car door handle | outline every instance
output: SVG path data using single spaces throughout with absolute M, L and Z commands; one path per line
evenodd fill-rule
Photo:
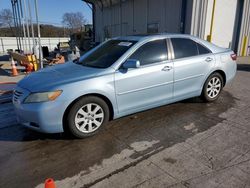
M 172 68 L 172 66 L 166 66 L 161 70 L 164 71 L 170 71 Z
M 214 58 L 208 57 L 204 60 L 207 62 L 210 62 L 214 60 L 212 59 Z

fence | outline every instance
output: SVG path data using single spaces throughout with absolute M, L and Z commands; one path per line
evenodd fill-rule
M 12 49 L 13 50 L 17 49 L 17 42 L 15 37 L 0 37 L 0 53 L 8 52 L 7 51 L 8 49 Z M 48 46 L 49 50 L 55 50 L 53 49 L 58 46 L 56 45 L 60 42 L 68 42 L 69 40 L 69 38 L 41 38 L 41 45 L 44 46 Z M 26 39 L 26 46 L 24 46 L 24 51 L 26 48 L 28 52 L 29 50 L 28 39 Z M 31 37 L 30 39 L 31 49 L 33 45 L 33 41 Z M 34 39 L 38 41 L 38 39 L 36 38 Z

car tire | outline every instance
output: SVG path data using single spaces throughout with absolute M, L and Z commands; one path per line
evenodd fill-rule
M 74 104 L 69 111 L 67 118 L 68 129 L 72 135 L 78 138 L 85 138 L 94 135 L 100 131 L 108 121 L 110 113 L 109 112 L 109 108 L 105 101 L 98 97 L 92 96 L 85 96 L 87 97 L 83 97 Z
M 218 99 L 223 88 L 224 84 L 223 79 L 221 75 L 222 74 L 216 73 L 211 74 L 206 81 L 204 85 L 203 90 L 201 96 L 202 99 L 206 102 L 212 102 Z

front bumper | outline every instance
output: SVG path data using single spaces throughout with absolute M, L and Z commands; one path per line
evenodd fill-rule
M 51 102 L 32 103 L 26 104 L 22 103 L 25 98 L 29 95 L 29 91 L 26 90 L 21 88 L 16 88 L 16 89 L 21 95 L 17 98 L 14 93 L 13 100 L 14 107 L 17 117 L 17 121 L 24 126 L 40 132 L 49 133 L 59 133 L 64 131 L 63 128 L 63 116 L 67 106 L 65 102 L 61 100 L 49 101 Z

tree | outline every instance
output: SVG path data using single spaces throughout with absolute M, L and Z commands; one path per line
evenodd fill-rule
M 9 26 L 7 27 L 12 28 L 13 23 L 13 19 L 12 12 L 10 9 L 3 9 L 0 13 L 0 27 L 4 27 Z
M 80 30 L 81 32 L 83 27 L 86 23 L 86 20 L 82 13 L 81 12 L 77 12 L 75 13 L 64 13 L 64 14 L 62 18 L 63 21 L 61 22 L 64 24 L 70 29 L 71 33 L 79 31 Z

